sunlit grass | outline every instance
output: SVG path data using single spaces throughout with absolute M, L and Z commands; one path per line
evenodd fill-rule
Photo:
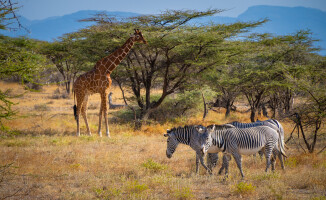
M 24 95 L 13 100 L 20 103 L 13 107 L 20 113 L 15 119 L 4 122 L 11 131 L 0 137 L 0 171 L 10 163 L 10 173 L 0 175 L 7 183 L 0 186 L 0 198 L 13 193 L 15 188 L 21 189 L 20 198 L 33 199 L 240 199 L 323 199 L 326 188 L 326 153 L 316 154 L 303 154 L 293 142 L 287 151 L 288 157 L 285 163 L 286 168 L 284 172 L 277 161 L 275 172 L 264 173 L 266 162 L 258 157 L 244 156 L 242 164 L 246 179 L 242 180 L 238 169 L 233 158 L 230 163 L 229 178 L 224 181 L 224 175 L 216 175 L 221 163 L 220 159 L 212 177 L 201 166 L 199 175 L 195 175 L 195 152 L 188 146 L 180 145 L 170 160 L 166 156 L 166 138 L 162 135 L 168 129 L 175 127 L 194 124 L 208 125 L 213 124 L 221 124 L 233 121 L 249 122 L 249 113 L 232 113 L 229 118 L 225 119 L 224 110 L 210 111 L 204 121 L 201 112 L 189 118 L 177 118 L 163 123 L 153 122 L 146 124 L 139 131 L 134 131 L 132 122 L 123 122 L 115 118 L 114 113 L 119 111 L 109 111 L 109 125 L 111 138 L 99 137 L 97 133 L 99 107 L 88 110 L 88 118 L 93 136 L 88 136 L 83 120 L 81 124 L 81 137 L 75 137 L 76 122 L 73 117 L 72 107 L 74 102 L 72 96 L 67 99 L 50 99 L 58 86 L 43 86 L 42 92 L 28 92 Z M 12 94 L 25 93 L 24 89 L 16 84 L 6 84 L 0 82 L 1 88 L 12 88 Z M 122 104 L 121 93 L 117 87 L 113 87 L 113 101 Z M 293 123 L 286 121 L 282 122 L 287 139 L 293 128 Z M 99 95 L 93 95 L 90 99 L 90 104 L 99 106 Z M 47 109 L 35 109 L 35 105 L 41 105 Z

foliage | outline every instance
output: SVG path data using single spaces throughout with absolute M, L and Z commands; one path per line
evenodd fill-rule
M 18 27 L 22 27 L 17 17 L 15 12 L 18 8 L 18 7 L 17 3 L 13 2 L 11 1 L 13 0 L 0 0 L 0 29 L 6 29 L 13 30 L 17 29 L 12 26 L 11 25 L 15 22 L 20 26 Z
M 31 83 L 35 83 L 34 80 L 39 78 L 39 74 L 43 69 L 44 58 L 33 51 L 36 48 L 37 44 L 35 41 L 29 40 L 25 38 L 11 38 L 3 36 L 0 36 L 0 78 L 7 78 L 15 76 L 19 78 L 23 84 L 30 82 Z M 9 94 L 5 91 L 0 90 L 0 127 L 4 128 L 3 127 L 2 119 L 12 119 L 10 118 L 17 113 L 12 110 L 13 101 L 11 103 Z
M 174 195 L 176 198 L 177 199 L 181 200 L 190 199 L 194 198 L 193 192 L 191 188 L 189 187 L 183 187 L 174 191 Z
M 60 73 L 64 81 L 65 87 L 67 94 L 70 94 L 71 88 L 71 84 L 75 79 L 78 73 L 84 70 L 87 65 L 87 60 L 86 55 L 83 51 L 83 48 L 79 42 L 79 40 L 75 40 L 74 34 L 68 34 L 58 40 L 52 43 L 45 43 L 41 47 L 39 51 L 44 55 L 46 55 L 49 60 L 55 65 L 57 69 Z
M 234 185 L 234 192 L 237 194 L 245 195 L 246 194 L 252 194 L 255 190 L 257 188 L 250 183 L 249 184 L 244 182 L 240 182 L 240 183 Z
M 97 61 L 100 55 L 103 58 L 105 51 L 112 52 L 124 42 L 135 26 L 140 28 L 149 44 L 145 45 L 136 45 L 131 51 L 127 57 L 112 74 L 111 77 L 125 90 L 131 91 L 134 97 L 135 103 L 140 111 L 139 120 L 147 120 L 151 113 L 155 111 L 170 94 L 186 91 L 186 89 L 192 85 L 200 85 L 196 77 L 219 61 L 218 51 L 219 53 L 226 39 L 230 39 L 234 37 L 238 34 L 244 32 L 253 27 L 260 25 L 263 21 L 252 23 L 238 23 L 227 25 L 221 25 L 217 24 L 209 25 L 194 26 L 189 23 L 192 19 L 212 15 L 221 12 L 221 10 L 211 9 L 203 12 L 195 11 L 183 11 L 169 10 L 159 15 L 155 15 L 139 16 L 122 20 L 99 16 L 89 19 L 99 23 L 95 26 L 79 31 L 78 36 L 84 47 L 92 46 L 92 49 L 84 50 L 93 61 Z M 153 88 L 160 88 L 161 92 L 158 99 L 152 98 Z M 141 96 L 145 94 L 144 98 Z
M 146 162 L 142 163 L 142 165 L 143 167 L 152 171 L 156 172 L 166 169 L 166 166 L 162 164 L 156 162 L 151 159 L 149 159 Z

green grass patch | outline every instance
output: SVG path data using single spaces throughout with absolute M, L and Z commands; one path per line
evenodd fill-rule
M 182 187 L 182 188 L 175 190 L 174 193 L 175 198 L 180 200 L 193 199 L 194 197 L 194 195 L 192 189 L 189 187 Z
M 241 182 L 239 183 L 234 185 L 233 188 L 233 192 L 240 195 L 246 195 L 251 194 L 255 192 L 256 187 L 254 186 L 250 183 Z
M 147 161 L 141 164 L 141 166 L 149 170 L 156 172 L 163 170 L 167 168 L 167 166 L 156 162 L 151 159 L 148 159 Z
M 286 158 L 285 165 L 292 168 L 293 168 L 297 167 L 298 163 L 298 161 L 296 157 L 291 157 L 287 159 Z
M 135 194 L 133 193 L 139 194 L 149 189 L 149 187 L 145 184 L 139 184 L 137 180 L 133 181 L 131 181 L 127 182 L 126 189 L 130 194 Z
M 273 180 L 278 179 L 280 178 L 280 174 L 275 172 L 271 173 L 266 173 L 258 175 L 252 178 L 255 180 L 261 181 L 268 180 Z

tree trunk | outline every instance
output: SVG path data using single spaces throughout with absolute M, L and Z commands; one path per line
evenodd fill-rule
M 70 81 L 66 81 L 65 84 L 65 86 L 67 94 L 70 94 L 70 90 L 71 82 Z
M 228 99 L 226 104 L 226 108 L 225 117 L 226 118 L 230 115 L 231 107 L 231 103 L 229 99 Z
M 251 113 L 250 118 L 251 122 L 255 122 L 255 118 L 256 108 L 251 108 Z
M 262 108 L 263 116 L 264 116 L 268 118 L 269 118 L 267 110 L 266 105 L 265 103 L 262 104 Z

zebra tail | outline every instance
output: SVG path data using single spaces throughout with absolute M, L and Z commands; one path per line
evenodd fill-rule
M 284 149 L 285 147 L 284 148 L 285 144 L 283 138 L 282 139 L 280 131 L 278 131 L 279 137 L 278 141 L 281 153 L 284 157 L 288 157 L 287 156 Z

